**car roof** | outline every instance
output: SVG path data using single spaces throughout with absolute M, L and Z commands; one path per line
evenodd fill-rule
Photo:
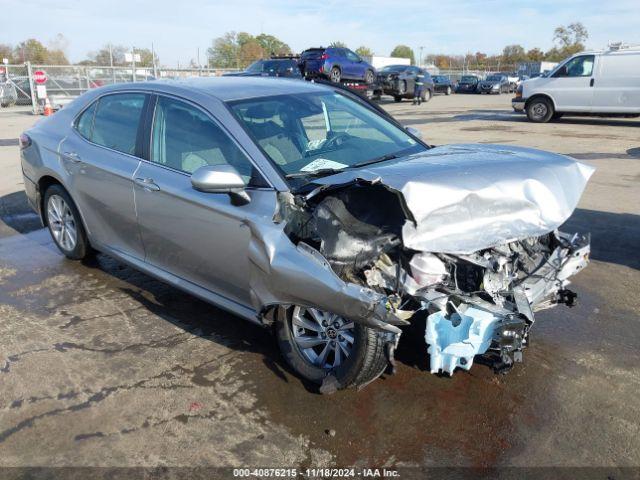
M 151 91 L 182 93 L 186 90 L 205 94 L 226 102 L 236 100 L 288 94 L 319 92 L 331 90 L 330 88 L 314 83 L 301 80 L 264 77 L 193 77 L 182 79 L 158 80 L 145 82 L 117 84 L 104 88 L 110 91 L 129 90 L 133 87 Z

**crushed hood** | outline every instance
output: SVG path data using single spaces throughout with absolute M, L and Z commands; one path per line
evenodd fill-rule
M 403 242 L 406 247 L 421 251 L 460 254 L 466 254 L 514 240 L 543 235 L 556 229 L 568 218 L 576 207 L 588 180 L 596 169 L 565 156 L 528 148 L 494 145 L 461 144 L 433 148 L 426 152 L 354 170 L 349 170 L 314 180 L 315 185 L 326 186 L 344 184 L 360 180 L 375 183 L 379 182 L 401 194 L 413 219 L 406 221 L 402 229 Z

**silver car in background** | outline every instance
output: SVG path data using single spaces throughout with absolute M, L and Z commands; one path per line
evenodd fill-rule
M 568 278 L 588 264 L 589 236 L 556 231 L 574 210 L 593 169 L 564 156 L 524 148 L 489 145 L 429 146 L 376 106 L 339 88 L 297 81 L 262 78 L 218 78 L 110 86 L 92 90 L 20 136 L 22 164 L 26 194 L 63 254 L 78 261 L 98 250 L 250 321 L 273 328 L 285 360 L 301 377 L 322 385 L 321 392 L 368 384 L 394 363 L 394 353 L 405 325 L 424 317 L 432 373 L 469 369 L 478 354 L 491 359 L 497 369 L 505 369 L 520 360 L 537 310 L 561 303 L 572 305 L 576 295 L 567 288 Z

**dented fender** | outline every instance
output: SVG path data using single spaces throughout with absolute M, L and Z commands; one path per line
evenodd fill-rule
M 408 323 L 394 314 L 393 309 L 389 308 L 387 296 L 357 284 L 345 282 L 335 274 L 328 263 L 317 250 L 302 242 L 295 245 L 284 232 L 284 225 L 276 223 L 268 225 L 246 221 L 251 233 L 249 248 L 250 276 L 250 295 L 253 306 L 261 315 L 270 308 L 281 305 L 302 305 L 326 310 L 374 328 L 378 328 L 398 335 L 401 330 L 396 326 Z

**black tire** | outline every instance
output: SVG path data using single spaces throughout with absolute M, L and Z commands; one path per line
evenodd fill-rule
M 552 104 L 550 100 L 544 97 L 535 97 L 526 104 L 526 113 L 529 120 L 535 123 L 546 123 L 550 121 L 555 112 Z
M 331 69 L 330 73 L 329 78 L 331 82 L 336 83 L 340 83 L 341 79 L 341 71 L 339 67 L 335 66 Z
M 320 368 L 310 363 L 301 353 L 293 338 L 291 322 L 293 307 L 285 309 L 280 309 L 275 325 L 275 333 L 279 348 L 285 360 L 294 371 L 304 379 L 316 384 L 321 384 L 328 375 L 334 376 L 337 383 L 336 388 L 341 389 L 365 385 L 380 376 L 389 364 L 385 351 L 385 342 L 380 332 L 356 323 L 354 329 L 354 336 L 355 340 L 349 357 L 335 369 L 330 370 Z
M 452 90 L 450 86 L 447 86 L 447 88 L 445 92 L 445 95 L 449 96 L 450 94 L 451 96 Z
M 74 260 L 82 260 L 91 256 L 94 252 L 89 243 L 84 226 L 76 206 L 67 191 L 60 184 L 55 184 L 48 187 L 44 193 L 43 206 L 43 217 L 45 224 L 49 230 L 54 242 L 61 252 L 68 258 Z M 68 207 L 76 230 L 76 239 L 73 248 L 65 248 L 57 238 L 50 223 L 48 211 L 50 199 L 55 196 L 60 197 Z
M 375 76 L 373 72 L 374 71 L 368 70 L 365 72 L 364 79 L 365 83 L 368 85 L 369 85 L 373 84 L 375 80 Z
M 401 102 L 403 97 L 398 95 L 395 95 L 394 97 L 394 101 L 398 103 Z

